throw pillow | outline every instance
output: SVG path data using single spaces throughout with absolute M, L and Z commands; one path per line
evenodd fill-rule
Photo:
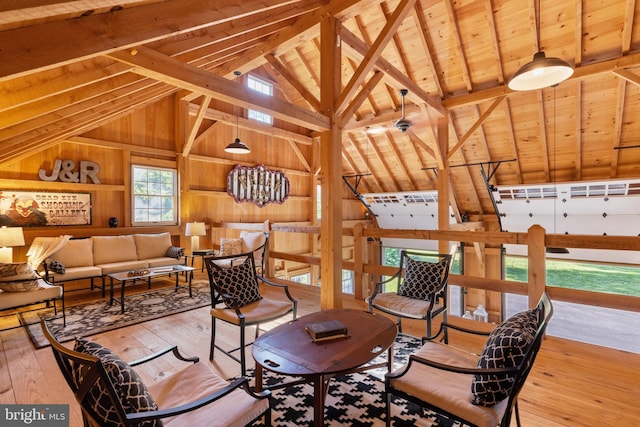
M 211 271 L 212 278 L 221 294 L 228 294 L 232 298 L 225 298 L 223 295 L 223 301 L 227 307 L 232 308 L 241 307 L 261 299 L 259 288 L 253 265 L 250 260 L 250 257 L 246 257 L 242 263 L 225 268 L 219 269 L 213 268 Z
M 442 278 L 447 262 L 445 259 L 438 262 L 416 261 L 407 256 L 405 259 L 405 266 L 404 279 L 398 291 L 398 295 L 427 301 L 431 299 L 435 293 L 439 291 L 442 285 Z
M 221 238 L 220 243 L 220 248 L 221 256 L 237 255 L 242 253 L 242 245 L 243 241 L 242 239 L 228 238 Z
M 49 259 L 45 261 L 46 270 L 51 271 L 55 273 L 61 274 L 65 274 L 66 269 L 64 265 L 59 261 L 54 259 Z
M 77 338 L 74 349 L 76 351 L 98 357 L 103 365 L 126 413 L 150 411 L 159 409 L 157 405 L 139 376 L 132 368 L 109 349 L 96 342 L 89 341 L 83 338 Z M 87 397 L 87 403 L 92 409 L 103 425 L 120 425 L 116 411 L 112 406 L 108 393 L 106 384 L 99 380 L 92 387 Z M 73 364 L 73 378 L 77 386 L 82 380 L 86 372 L 77 364 Z M 151 427 L 162 426 L 162 422 L 159 420 L 137 424 L 142 427 Z
M 40 285 L 42 279 L 38 275 L 27 263 L 0 263 L 0 289 L 7 292 L 18 292 L 31 291 L 37 289 Z
M 538 310 L 534 308 L 514 315 L 502 323 L 491 332 L 483 349 L 477 364 L 477 368 L 503 368 L 516 367 L 523 361 L 528 350 L 534 339 L 539 322 Z M 513 375 L 492 375 L 480 374 L 474 376 L 472 383 L 473 405 L 492 406 L 509 396 L 514 385 L 515 379 Z
M 183 258 L 184 256 L 184 248 L 180 247 L 171 246 L 167 249 L 166 256 L 169 257 L 179 259 Z

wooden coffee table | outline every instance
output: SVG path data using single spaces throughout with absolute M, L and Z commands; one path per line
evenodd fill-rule
M 349 373 L 365 371 L 376 367 L 385 366 L 391 371 L 393 364 L 393 344 L 397 334 L 397 328 L 394 322 L 382 315 L 359 310 L 344 309 L 322 311 L 306 315 L 288 323 L 280 325 L 258 337 L 253 344 L 252 353 L 256 363 L 256 391 L 263 389 L 263 369 L 289 376 L 301 377 L 301 379 L 281 384 L 269 389 L 279 389 L 295 384 L 312 382 L 314 386 L 314 426 L 324 426 L 324 404 L 329 380 L 333 377 Z M 349 337 L 313 342 L 305 330 L 305 325 L 322 322 L 328 320 L 338 320 L 348 328 Z M 388 349 L 388 359 L 386 363 L 363 366 Z
M 192 297 L 192 273 L 195 268 L 182 265 L 174 265 L 169 267 L 158 267 L 146 269 L 147 273 L 145 274 L 132 274 L 128 271 L 107 274 L 110 279 L 110 305 L 112 305 L 115 300 L 119 299 L 121 306 L 121 313 L 124 313 L 125 282 L 130 280 L 145 279 L 149 280 L 153 277 L 170 274 L 175 274 L 175 291 L 179 290 L 179 273 L 185 273 L 188 280 L 189 297 Z M 114 298 L 114 280 L 119 281 L 120 283 L 120 298 Z

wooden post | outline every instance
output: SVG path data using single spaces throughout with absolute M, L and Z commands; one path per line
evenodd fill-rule
M 546 285 L 546 272 L 545 239 L 545 230 L 542 226 L 535 224 L 528 229 L 528 237 L 527 241 L 528 249 L 528 288 L 529 308 L 535 307 L 540 298 L 545 291 Z
M 448 121 L 447 117 L 442 117 L 437 120 L 437 140 L 442 159 L 442 164 L 438 171 L 437 187 L 438 193 L 438 230 L 448 230 L 450 221 L 449 195 L 450 187 L 448 160 L 447 151 L 448 153 Z M 450 241 L 439 241 L 438 246 L 439 253 L 448 254 Z
M 338 42 L 337 27 L 337 20 L 332 16 L 328 16 L 322 20 L 320 27 L 321 87 L 320 100 L 321 112 L 330 118 L 330 130 L 321 133 L 320 140 L 322 218 L 321 219 L 321 296 L 320 301 L 321 309 L 342 308 L 342 303 L 342 188 L 341 130 L 338 126 L 338 119 L 336 109 L 336 104 L 341 88 L 341 79 L 340 60 L 341 50 Z

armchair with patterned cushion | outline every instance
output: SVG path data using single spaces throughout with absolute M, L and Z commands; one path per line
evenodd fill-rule
M 46 322 L 41 321 L 44 336 L 49 340 L 56 361 L 81 408 L 85 426 L 134 426 L 138 427 L 173 426 L 244 426 L 253 424 L 257 420 L 264 419 L 264 426 L 271 426 L 270 391 L 256 393 L 251 390 L 245 377 L 229 382 L 218 376 L 208 363 L 199 363 L 197 357 L 187 358 L 181 355 L 176 346 L 169 347 L 137 361 L 127 363 L 107 348 L 98 343 L 81 338 L 77 338 L 73 349 L 64 346 L 57 341 L 48 329 Z M 191 363 L 186 367 L 156 382 L 146 385 L 133 367 L 149 362 L 170 352 L 179 360 Z
M 291 295 L 287 286 L 274 283 L 259 275 L 256 269 L 253 251 L 240 254 L 207 259 L 206 264 L 210 282 L 212 306 L 210 313 L 212 318 L 210 353 L 210 360 L 214 359 L 214 349 L 218 349 L 234 360 L 240 363 L 242 376 L 246 375 L 246 361 L 245 348 L 253 343 L 246 343 L 246 327 L 255 326 L 255 339 L 259 334 L 259 325 L 280 318 L 291 312 L 294 320 L 297 315 L 297 302 Z M 216 335 L 216 319 L 240 327 L 240 342 L 238 347 L 231 349 L 224 349 L 215 343 Z M 283 294 L 281 299 L 266 298 L 261 295 L 259 284 L 281 289 Z M 239 358 L 233 354 L 238 351 Z
M 511 316 L 491 331 L 479 356 L 439 341 L 432 340 L 425 343 L 420 350 L 410 356 L 408 363 L 385 377 L 386 405 L 386 425 L 391 426 L 392 416 L 400 417 L 391 413 L 391 403 L 396 396 L 445 415 L 463 424 L 481 427 L 508 427 L 515 408 L 516 422 L 520 427 L 517 399 L 539 351 L 549 321 L 553 313 L 553 308 L 547 294 L 543 294 L 536 307 Z M 449 327 L 465 334 L 487 335 L 488 334 L 449 324 L 443 323 L 436 337 Z
M 453 256 L 449 254 L 437 254 L 433 255 L 418 251 L 402 250 L 400 258 L 400 264 L 396 273 L 385 281 L 376 283 L 373 293 L 368 299 L 369 311 L 375 309 L 397 317 L 398 332 L 402 334 L 402 318 L 419 319 L 426 321 L 426 333 L 425 340 L 432 338 L 432 331 L 431 320 L 438 315 L 443 314 L 443 321 L 446 321 L 448 276 Z M 393 289 L 387 290 L 394 283 Z

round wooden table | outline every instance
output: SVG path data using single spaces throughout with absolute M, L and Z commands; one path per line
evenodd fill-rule
M 283 388 L 290 385 L 310 382 L 314 383 L 314 426 L 324 426 L 324 405 L 328 382 L 332 377 L 349 373 L 358 372 L 386 365 L 390 371 L 393 366 L 393 344 L 397 334 L 397 326 L 389 318 L 366 311 L 347 309 L 335 309 L 322 311 L 303 316 L 291 322 L 280 325 L 260 336 L 253 344 L 252 353 L 256 363 L 256 390 L 260 391 L 263 387 L 262 381 L 263 369 L 289 376 L 301 377 L 300 380 L 285 383 L 269 388 L 274 389 Z M 323 322 L 329 320 L 339 320 L 348 330 L 348 337 L 344 337 L 314 342 L 304 328 L 310 324 Z M 389 358 L 385 364 L 365 365 L 387 349 Z

